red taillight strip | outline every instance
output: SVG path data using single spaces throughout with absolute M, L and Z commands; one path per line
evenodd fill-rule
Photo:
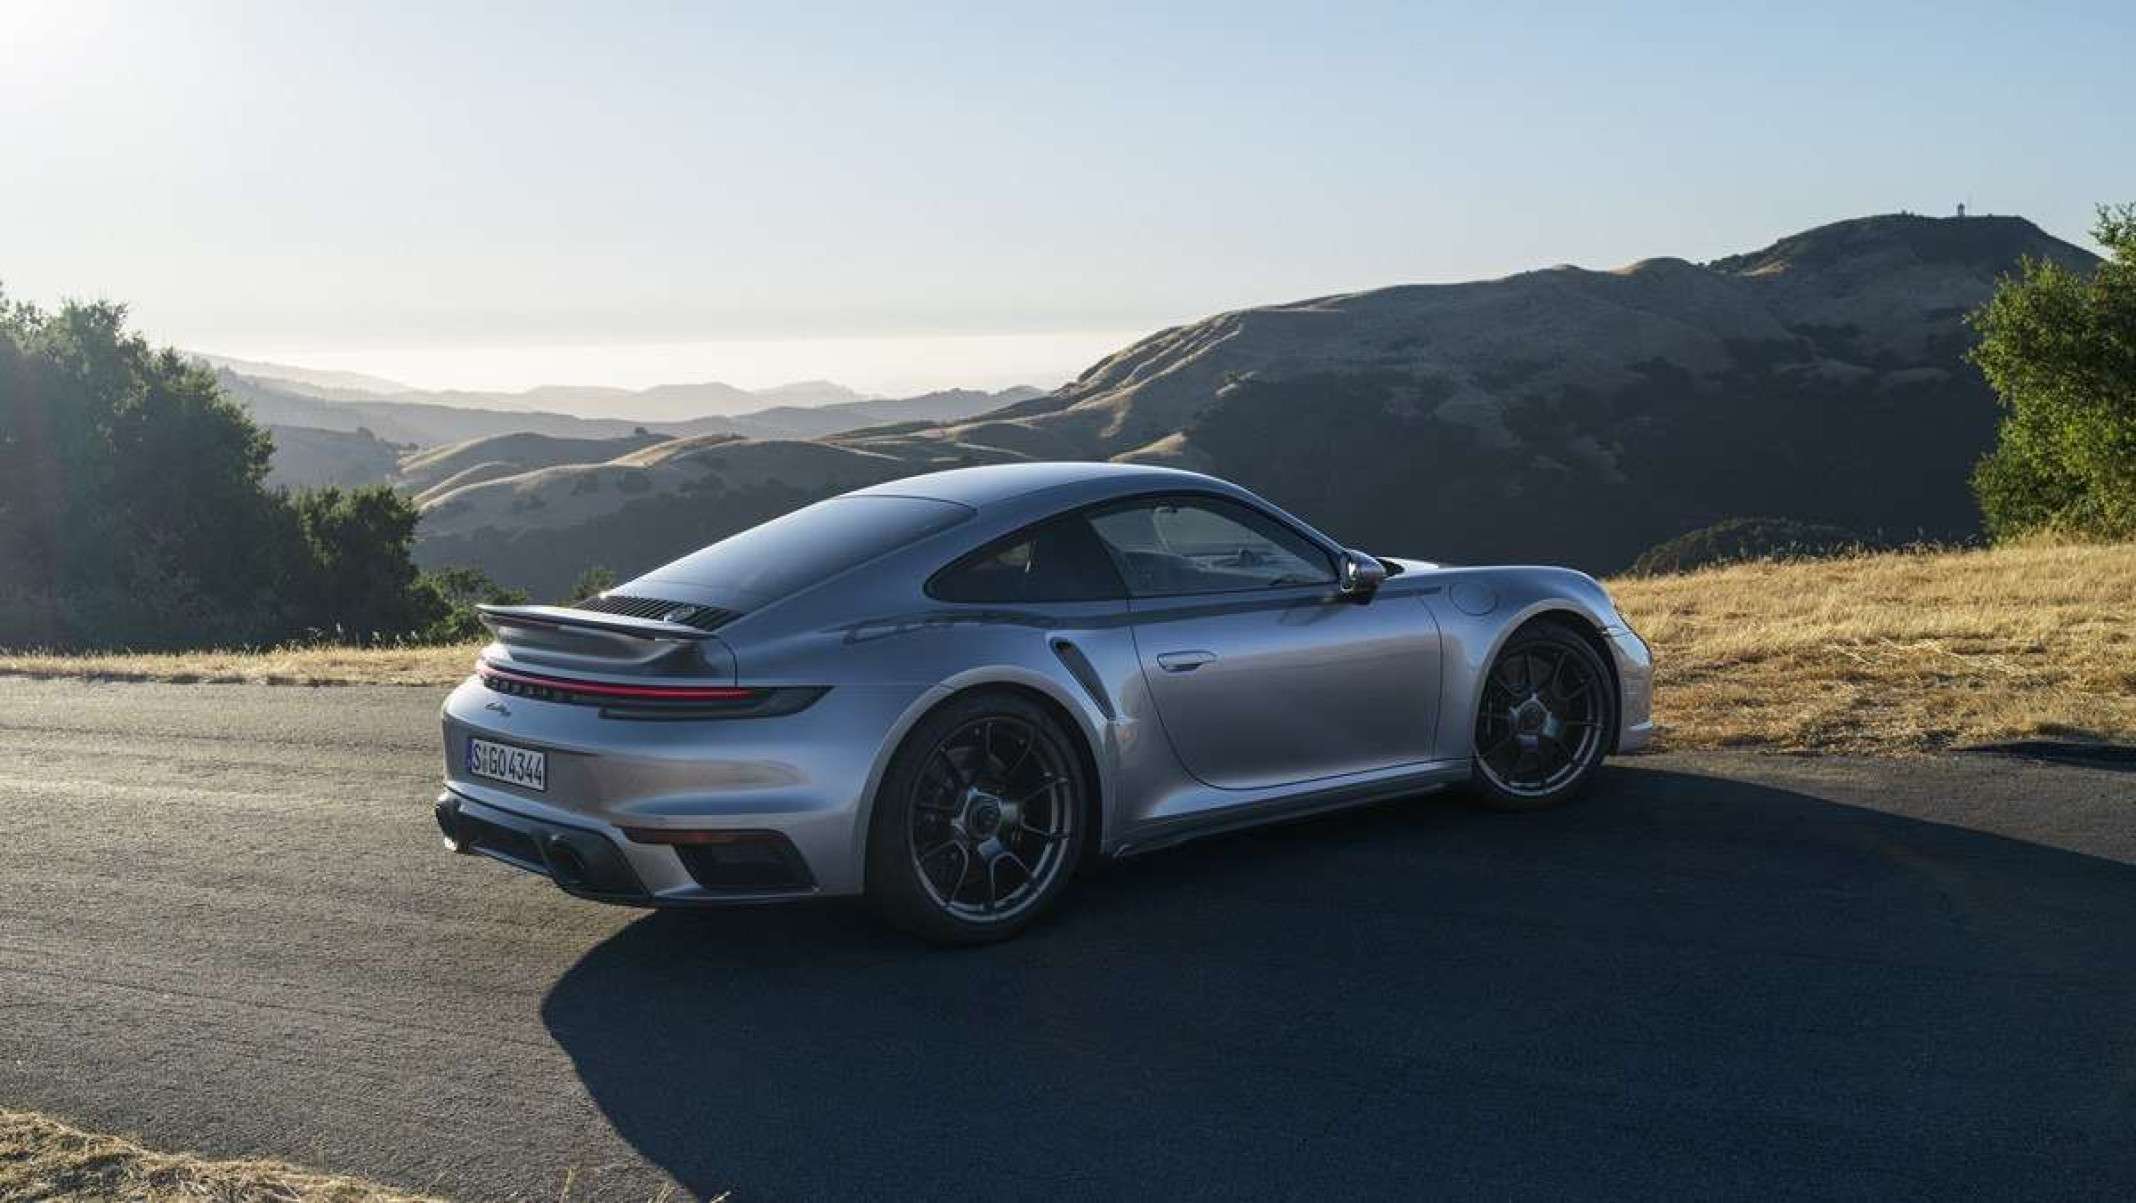
M 486 680 L 494 678 L 570 694 L 644 700 L 689 701 L 743 701 L 758 697 L 760 690 L 744 687 L 696 686 L 627 686 L 550 677 L 502 669 L 487 663 L 480 663 L 477 672 Z

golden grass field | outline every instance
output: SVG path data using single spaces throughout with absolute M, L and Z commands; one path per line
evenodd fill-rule
M 354 1179 L 317 1174 L 266 1161 L 214 1161 L 155 1152 L 120 1138 L 91 1134 L 31 1113 L 0 1110 L 0 1199 L 46 1200 L 74 1203 L 431 1203 L 425 1197 L 408 1195 Z
M 1620 606 L 1656 652 L 1659 675 L 1657 706 L 1664 747 L 1903 753 L 2030 737 L 2136 741 L 2136 544 L 2097 546 L 2036 544 L 1982 550 L 1885 553 L 1819 561 L 1753 562 L 1668 577 L 1619 579 L 1608 583 Z M 404 649 L 295 648 L 276 651 L 74 656 L 0 653 L 0 673 L 113 680 L 311 685 L 372 684 L 444 687 L 467 674 L 476 645 Z
M 1668 747 L 1737 747 L 1795 751 L 1906 753 L 2029 737 L 2136 741 L 2136 543 L 2101 546 L 2039 544 L 1970 551 L 1880 554 L 1821 561 L 1744 564 L 1667 577 L 1612 581 L 1612 594 L 1658 656 L 1657 709 Z

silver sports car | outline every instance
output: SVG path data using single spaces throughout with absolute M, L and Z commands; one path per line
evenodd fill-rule
M 485 607 L 494 640 L 443 707 L 446 779 L 435 814 L 449 846 L 545 875 L 576 896 L 640 906 L 687 906 L 863 894 L 893 922 L 930 940 L 965 943 L 1006 938 L 1050 909 L 1081 865 L 1235 828 L 1456 784 L 1507 810 L 1547 807 L 1581 791 L 1607 754 L 1640 746 L 1650 736 L 1650 652 L 1590 576 L 1553 567 L 1451 567 L 1349 551 L 1250 492 L 1209 476 L 1144 465 L 1038 463 L 954 470 L 894 481 L 825 500 L 726 539 L 573 607 Z

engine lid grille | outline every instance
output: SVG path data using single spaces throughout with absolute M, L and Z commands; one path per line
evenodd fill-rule
M 710 632 L 738 616 L 738 612 L 687 602 L 613 594 L 605 594 L 572 603 L 569 608 L 578 610 L 673 622 Z

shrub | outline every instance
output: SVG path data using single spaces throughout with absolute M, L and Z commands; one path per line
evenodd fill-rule
M 1629 570 L 1630 575 L 1648 576 L 1678 573 L 1719 564 L 1750 560 L 1820 558 L 1863 550 L 1868 544 L 1855 534 L 1837 526 L 1779 518 L 1734 518 L 1674 537 L 1642 553 Z
M 415 634 L 415 641 L 429 643 L 462 642 L 480 637 L 484 632 L 476 606 L 480 604 L 519 605 L 530 600 L 524 591 L 505 588 L 477 569 L 455 566 L 424 573 L 416 583 L 417 591 L 427 595 L 437 614 L 436 618 Z

